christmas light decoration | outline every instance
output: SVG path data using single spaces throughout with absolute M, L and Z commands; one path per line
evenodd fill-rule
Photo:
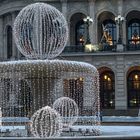
M 62 131 L 62 122 L 59 114 L 54 110 L 51 107 L 47 106 L 45 107 L 44 107 L 38 110 L 38 111 L 34 113 L 31 119 L 32 123 L 31 130 L 32 128 L 32 132 L 35 137 L 55 137 L 60 135 Z
M 54 7 L 50 5 L 43 3 L 36 3 L 27 6 L 21 10 L 16 19 L 14 23 L 14 30 L 13 28 L 14 33 L 15 41 L 20 52 L 28 58 L 41 59 L 50 59 L 55 57 L 59 55 L 63 50 L 66 44 L 68 37 L 68 30 L 67 23 L 63 15 Z
M 44 106 L 53 106 L 53 104 L 58 98 L 63 97 L 68 97 L 75 101 L 78 107 L 79 111 L 77 120 L 75 123 L 79 125 L 87 125 L 96 126 L 100 125 L 100 121 L 99 94 L 99 75 L 97 69 L 93 66 L 89 64 L 82 62 L 71 61 L 61 60 L 19 60 L 21 61 L 0 62 L 0 94 L 1 100 L 0 104 L 3 112 L 3 116 L 10 117 L 30 117 L 38 110 Z
M 78 109 L 78 107 L 74 100 L 73 100 L 68 97 L 62 97 L 60 98 L 59 98 L 54 102 L 53 107 L 57 112 L 61 115 L 63 124 L 64 127 L 68 127 L 72 125 L 77 121 L 78 117 L 78 112 L 79 114 Z
M 32 58 L 35 60 L 22 60 L 16 61 L 0 62 L 0 106 L 2 110 L 3 117 L 13 117 L 30 118 L 32 115 L 32 123 L 33 121 L 32 129 L 34 136 L 39 137 L 52 137 L 59 136 L 61 132 L 61 124 L 58 120 L 59 116 L 58 113 L 48 106 L 55 106 L 57 111 L 56 103 L 65 110 L 62 115 L 63 131 L 65 131 L 64 126 L 69 127 L 73 124 L 74 125 L 85 125 L 92 126 L 92 130 L 96 133 L 95 135 L 99 134 L 100 119 L 99 84 L 99 75 L 97 69 L 93 66 L 89 64 L 82 62 L 71 61 L 61 60 L 49 60 L 54 58 L 60 54 L 65 46 L 68 35 L 67 23 L 65 19 L 61 13 L 53 7 L 47 4 L 39 3 L 35 3 L 23 8 L 17 17 L 14 24 L 14 31 L 15 41 L 19 50 L 24 55 L 28 58 Z M 71 118 L 66 121 L 65 117 Z M 67 112 L 68 107 L 71 112 Z M 21 123 L 22 126 L 22 120 Z

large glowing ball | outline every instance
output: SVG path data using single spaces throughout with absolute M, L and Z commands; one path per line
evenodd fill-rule
M 68 97 L 62 97 L 60 98 L 59 98 L 54 102 L 53 107 L 60 115 L 62 118 L 62 122 L 64 127 L 69 127 L 74 124 L 77 120 L 79 111 L 78 112 L 78 107 L 74 100 L 73 100 Z
M 14 29 L 13 27 L 15 42 L 19 50 L 22 54 L 28 58 L 39 59 L 50 59 L 58 56 L 63 50 L 67 42 L 68 36 L 68 28 L 66 20 L 60 11 L 59 11 L 54 7 L 50 5 L 43 3 L 37 3 L 29 5 L 28 6 L 22 9 L 16 18 L 14 24 Z
M 31 128 L 31 129 L 33 136 L 38 137 L 55 137 L 60 135 L 62 131 L 62 127 L 63 127 L 61 118 L 59 114 L 55 110 L 48 106 L 42 108 L 41 109 L 34 113 L 32 117 L 31 118 L 32 123 Z

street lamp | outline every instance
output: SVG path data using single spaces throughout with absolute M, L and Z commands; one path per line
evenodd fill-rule
M 121 28 L 122 24 L 125 19 L 125 18 L 120 15 L 119 15 L 116 17 L 115 18 L 116 25 L 117 23 L 119 27 L 119 33 L 118 44 L 122 44 L 122 39 L 121 32 Z
M 93 47 L 92 46 L 94 45 L 91 44 L 89 32 L 89 26 L 93 23 L 93 19 L 91 17 L 87 16 L 87 17 L 83 19 L 83 20 L 86 25 L 87 35 L 86 46 L 85 44 L 86 49 L 87 49 L 91 52 Z

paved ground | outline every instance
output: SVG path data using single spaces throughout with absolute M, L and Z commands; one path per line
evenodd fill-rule
M 96 139 L 105 140 L 116 140 L 120 139 L 122 140 L 127 139 L 131 140 L 138 139 L 140 140 L 140 117 L 118 116 L 103 116 L 102 121 L 102 122 L 104 125 L 100 126 L 101 135 L 96 137 L 79 137 L 55 138 L 55 140 L 60 140 L 64 139 L 69 140 L 67 139 L 76 140 L 92 140 Z M 94 127 L 90 126 L 73 126 L 73 127 L 76 131 L 80 128 L 84 129 L 91 128 L 91 129 Z M 0 138 L 0 140 L 6 139 L 10 139 L 14 140 L 19 139 L 17 138 L 6 138 L 2 137 L 4 138 Z M 24 140 L 27 139 L 32 139 L 34 140 L 38 138 L 19 138 L 20 139 Z M 46 139 L 48 140 L 48 139 L 50 140 L 50 138 Z M 105 125 L 107 124 L 109 124 L 110 125 Z M 43 138 L 42 140 L 44 140 Z
M 132 136 L 140 136 L 140 126 L 101 126 L 99 127 L 101 134 L 101 136 L 110 136 L 117 135 Z M 80 127 L 83 131 L 87 129 L 91 130 L 90 129 L 92 130 L 94 127 L 90 126 L 72 126 L 72 127 L 74 131 L 78 131 Z

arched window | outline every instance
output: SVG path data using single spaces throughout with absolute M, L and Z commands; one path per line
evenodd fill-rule
M 76 27 L 75 31 L 76 29 L 76 42 L 75 40 L 76 44 L 77 45 L 83 45 L 85 41 L 84 35 L 85 31 L 85 28 L 83 20 L 81 20 L 78 22 L 77 23 L 75 27 Z
M 110 71 L 106 71 L 102 73 L 101 72 L 100 79 L 100 95 L 101 107 L 104 108 L 114 108 L 115 106 L 115 84 L 114 77 L 114 73 Z
M 12 27 L 11 26 L 7 26 L 7 57 L 9 60 L 12 56 Z
M 131 72 L 130 73 L 127 78 L 127 83 L 128 97 L 128 107 L 139 107 L 140 105 L 140 71 L 136 70 L 135 70 Z
M 110 19 L 108 20 L 104 20 L 102 25 L 103 27 L 102 26 L 103 30 L 103 35 L 101 41 L 101 42 L 105 41 L 108 45 L 112 46 L 112 45 L 116 44 L 116 37 L 117 39 L 116 34 L 116 25 L 114 21 Z
M 139 44 L 140 46 L 140 20 L 138 19 L 133 19 L 129 21 L 128 26 L 128 43 L 130 48 L 128 49 L 138 49 L 138 45 L 140 50 L 140 48 Z
M 84 39 L 84 31 L 85 29 L 83 20 L 86 16 L 85 14 L 81 13 L 75 13 L 71 16 L 70 21 L 70 43 L 71 47 L 73 44 L 74 46 L 77 45 L 82 45 L 84 42 L 83 43 Z

